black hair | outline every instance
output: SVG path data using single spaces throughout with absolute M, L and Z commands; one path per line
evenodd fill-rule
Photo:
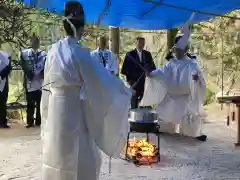
M 178 36 L 175 38 L 175 42 L 173 43 L 177 44 L 177 43 L 182 37 L 183 36 Z
M 141 40 L 145 40 L 145 38 L 141 36 L 139 36 L 135 39 L 138 41 Z
M 36 40 L 40 41 L 39 35 L 38 37 L 34 32 L 30 38 L 30 40 L 36 39 Z
M 172 52 L 170 51 L 169 51 L 165 58 L 168 62 L 169 61 L 173 58 L 174 58 L 174 56 Z
M 106 41 L 107 39 L 108 38 L 104 35 L 102 35 L 98 37 L 98 40 L 103 39 Z
M 35 33 L 30 37 L 30 41 L 28 42 L 30 42 L 30 46 L 33 46 L 33 42 L 35 45 L 35 43 L 40 44 L 40 40 L 39 35 L 38 37 Z
M 76 29 L 77 30 L 83 27 L 84 27 L 85 23 L 84 12 L 82 5 L 77 1 L 70 1 L 65 4 L 64 15 L 66 17 L 72 16 L 69 19 L 69 21 L 73 24 Z M 66 21 L 68 20 L 64 20 L 63 23 L 63 25 L 67 35 L 72 36 L 74 36 L 74 32 L 71 27 L 71 25 Z

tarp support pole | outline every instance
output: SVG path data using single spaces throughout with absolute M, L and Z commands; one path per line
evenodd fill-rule
M 118 61 L 118 65 L 119 63 L 119 59 L 120 55 L 119 57 L 120 47 L 120 29 L 117 27 L 110 26 L 109 29 L 109 49 L 115 54 L 116 54 Z

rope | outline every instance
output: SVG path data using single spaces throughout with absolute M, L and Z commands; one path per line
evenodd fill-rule
M 51 82 L 49 83 L 48 83 L 42 86 L 38 89 L 36 90 L 42 90 L 46 91 L 51 92 L 50 90 L 43 88 L 49 85 L 54 83 L 55 82 Z M 15 102 L 18 102 L 19 100 L 25 92 L 24 92 L 20 94 L 17 98 Z
M 111 3 L 111 0 L 106 0 L 105 6 L 104 7 L 101 13 L 99 14 L 97 23 L 98 27 L 100 25 L 104 15 L 107 15 L 107 11 L 110 7 Z
M 144 16 L 149 13 L 153 10 L 158 7 L 158 4 L 154 4 L 149 10 L 143 13 L 142 12 L 142 16 Z M 164 0 L 160 0 L 159 4 L 160 3 L 164 2 L 162 1 Z
M 213 16 L 227 18 L 231 19 L 240 20 L 240 17 L 236 17 L 225 15 L 224 15 L 213 13 L 202 11 L 197 10 L 189 8 L 178 6 L 173 5 L 160 2 L 156 2 L 151 0 L 141 0 L 144 2 L 150 3 L 154 4 L 158 6 L 163 6 L 172 8 L 177 9 L 188 11 L 197 13 L 202 14 Z

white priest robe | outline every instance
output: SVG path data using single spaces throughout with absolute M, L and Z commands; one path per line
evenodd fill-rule
M 118 72 L 118 64 L 116 56 L 112 51 L 106 49 L 104 50 L 100 50 L 99 48 L 91 52 L 91 56 L 97 61 L 101 63 L 107 70 L 114 73 L 115 74 L 119 73 Z M 106 62 L 103 62 L 104 61 Z
M 39 76 L 41 72 L 42 70 L 43 72 L 46 56 L 47 55 L 45 51 L 39 51 L 41 50 L 36 51 L 31 48 L 30 49 L 26 49 L 21 52 L 20 56 L 22 57 L 22 61 L 26 61 L 24 63 L 25 68 L 28 70 L 33 72 L 34 74 L 34 79 L 30 81 L 27 77 L 26 80 L 26 90 L 29 92 L 35 91 L 41 89 L 43 82 L 43 78 Z
M 43 122 L 42 133 L 43 143 L 43 155 L 42 180 L 95 180 L 99 179 L 100 168 L 101 164 L 98 148 L 108 155 L 114 158 L 118 158 L 126 142 L 127 134 L 129 129 L 128 120 L 128 111 L 130 107 L 131 90 L 125 87 L 122 81 L 116 77 L 111 75 L 100 63 L 92 59 L 88 48 L 80 45 L 75 39 L 67 37 L 52 45 L 47 57 L 44 75 L 45 73 L 44 84 L 46 85 L 43 90 L 41 110 Z
M 161 130 L 165 131 L 164 128 L 165 126 L 167 132 L 176 133 L 177 131 L 176 125 L 180 125 L 180 133 L 183 135 L 196 137 L 202 135 L 202 124 L 201 120 L 202 106 L 204 102 L 205 96 L 205 91 L 206 87 L 204 78 L 202 72 L 197 63 L 196 59 L 191 59 L 186 56 L 183 60 L 172 59 L 163 67 L 154 71 L 149 74 L 151 78 L 147 78 L 145 84 L 145 89 L 144 96 L 140 104 L 143 106 L 147 106 L 156 105 L 156 111 L 158 112 L 160 120 L 162 120 L 162 126 Z M 193 75 L 198 74 L 198 81 L 193 80 Z

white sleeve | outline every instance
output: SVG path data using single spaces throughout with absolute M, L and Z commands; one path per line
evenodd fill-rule
M 160 68 L 155 70 L 150 73 L 150 77 L 156 79 L 160 80 L 164 80 L 165 75 L 164 74 L 169 71 L 170 65 L 172 64 L 168 63 L 167 64 Z
M 205 79 L 204 74 L 200 66 L 198 61 L 196 60 L 198 59 L 194 59 L 195 61 L 195 65 L 194 63 L 195 67 L 194 68 L 195 70 L 192 75 L 193 75 L 197 74 L 199 79 L 199 81 L 201 85 L 201 86 L 205 87 L 203 86 L 206 86 L 206 82 Z
M 94 54 L 94 51 L 90 52 L 90 54 L 93 58 Z
M 42 56 L 47 56 L 47 52 L 46 51 L 42 51 Z
M 91 51 L 93 52 L 90 52 L 91 57 L 95 60 L 98 61 L 98 56 L 96 55 L 96 51 Z
M 115 54 L 111 52 L 111 63 L 109 69 L 109 70 L 114 72 L 116 75 L 118 72 L 118 62 Z
M 96 55 L 95 51 L 91 51 L 93 52 L 90 52 L 91 58 L 92 56 L 95 60 L 96 59 Z
M 85 57 L 80 59 L 79 63 L 77 65 L 78 68 L 84 83 L 83 87 L 86 93 L 83 109 L 84 107 L 85 116 L 89 133 L 90 133 L 99 148 L 106 154 L 111 157 L 118 158 L 120 154 L 126 143 L 127 135 L 129 130 L 128 115 L 129 107 L 130 109 L 131 90 L 125 87 L 123 83 L 120 79 L 115 76 L 111 75 L 106 69 L 106 68 L 90 58 L 90 54 L 86 53 Z
M 0 52 L 0 73 L 3 69 L 5 64 L 5 60 L 6 58 L 4 54 L 5 53 Z

